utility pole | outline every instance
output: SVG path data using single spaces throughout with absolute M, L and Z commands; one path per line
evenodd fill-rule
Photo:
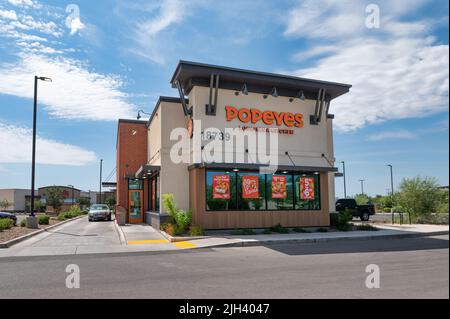
M 364 181 L 366 180 L 363 179 L 358 180 L 361 182 L 361 194 L 364 195 Z
M 345 162 L 343 161 L 341 162 L 343 166 L 343 173 L 344 189 L 344 198 L 347 198 L 346 187 L 346 177 Z
M 101 205 L 102 201 L 102 165 L 103 159 L 101 159 L 100 162 L 100 175 L 99 192 L 99 202 Z

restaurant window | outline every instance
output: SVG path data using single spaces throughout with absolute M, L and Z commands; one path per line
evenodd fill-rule
M 320 180 L 318 174 L 294 174 L 295 192 L 295 209 L 302 210 L 321 210 L 320 199 Z
M 255 172 L 241 172 L 237 174 L 238 178 L 237 180 L 238 184 L 237 186 L 238 194 L 238 210 L 266 210 L 266 192 L 265 181 L 266 175 Z
M 294 208 L 293 197 L 293 193 L 292 176 L 287 174 L 276 174 L 272 175 L 266 175 L 267 185 L 267 210 L 291 210 Z
M 237 186 L 236 181 L 236 172 L 220 171 L 207 171 L 206 176 L 206 206 L 207 210 L 213 210 L 217 211 L 226 210 L 235 210 L 237 206 L 236 203 L 236 190 Z

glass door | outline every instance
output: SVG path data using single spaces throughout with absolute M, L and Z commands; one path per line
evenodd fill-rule
M 138 223 L 142 223 L 143 221 L 143 190 L 129 190 L 129 222 L 133 224 Z

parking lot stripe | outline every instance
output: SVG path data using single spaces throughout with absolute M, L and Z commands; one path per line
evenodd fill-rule
M 188 249 L 197 247 L 198 246 L 188 241 L 181 241 L 179 242 L 173 242 L 172 244 L 179 248 L 184 249 Z
M 143 244 L 158 244 L 169 243 L 169 241 L 164 239 L 159 239 L 157 240 L 129 240 L 126 242 L 130 245 Z

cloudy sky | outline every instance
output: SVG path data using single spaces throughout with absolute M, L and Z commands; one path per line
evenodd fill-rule
M 52 83 L 40 82 L 37 154 L 37 185 L 70 184 L 85 190 L 98 188 L 98 161 L 104 158 L 104 177 L 115 168 L 115 143 L 118 118 L 135 118 L 138 108 L 151 112 L 159 95 L 177 95 L 168 82 L 179 59 L 349 83 L 353 85 L 352 92 L 332 102 L 331 112 L 335 114 L 335 153 L 338 161 L 346 160 L 349 194 L 360 192 L 359 179 L 365 179 L 365 191 L 371 194 L 385 194 L 389 187 L 388 162 L 394 166 L 396 185 L 404 176 L 436 176 L 441 184 L 448 185 L 449 143 L 449 115 L 448 92 L 449 83 L 448 2 L 443 0 L 373 1 L 287 0 L 283 1 L 261 0 L 211 1 L 206 0 L 86 1 L 0 0 L 0 188 L 29 188 L 33 79 L 34 74 L 54 78 Z M 368 28 L 366 24 L 370 4 L 376 4 L 380 14 L 379 28 Z M 337 196 L 342 196 L 342 179 L 336 181 Z

